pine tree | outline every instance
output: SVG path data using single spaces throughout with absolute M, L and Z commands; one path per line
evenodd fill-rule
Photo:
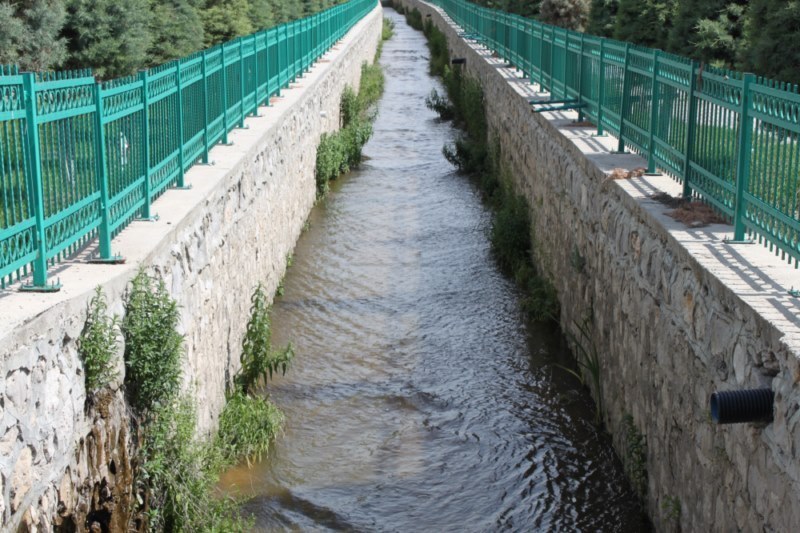
M 148 54 L 149 64 L 156 65 L 185 56 L 201 49 L 204 44 L 204 29 L 201 14 L 202 0 L 152 0 L 149 30 L 152 37 L 152 44 Z
M 679 0 L 673 21 L 673 25 L 670 31 L 668 43 L 668 49 L 674 53 L 689 56 L 694 53 L 697 39 L 696 33 L 699 22 L 704 19 L 715 20 L 729 0 Z
M 678 0 L 619 0 L 619 4 L 617 14 L 614 31 L 614 38 L 620 40 L 655 48 L 666 48 L 672 16 Z
M 207 6 L 202 15 L 204 25 L 206 46 L 210 46 L 224 42 L 239 36 L 247 35 L 254 31 L 254 27 L 250 18 L 251 8 L 249 0 L 209 0 Z
M 592 0 L 589 12 L 588 21 L 586 31 L 591 34 L 606 37 L 613 37 L 617 12 L 619 4 L 619 0 Z
M 32 0 L 21 4 L 14 5 L 7 3 L 0 3 L 0 20 L 4 21 L 0 27 L 0 63 L 18 63 L 22 69 L 31 71 L 46 70 L 59 66 L 67 57 L 66 40 L 60 35 L 66 19 L 66 11 L 62 0 Z
M 540 7 L 539 19 L 543 22 L 574 30 L 583 30 L 587 21 L 589 8 L 589 4 L 588 0 L 542 0 Z
M 735 3 L 729 3 L 718 13 L 713 16 L 699 20 L 695 28 L 696 34 L 692 56 L 702 61 L 720 65 L 730 68 L 737 67 L 743 41 L 744 23 L 748 0 L 740 0 Z
M 800 37 L 800 3 L 796 0 L 751 0 L 745 20 L 745 44 L 742 55 L 744 69 L 791 83 L 800 83 L 800 49 L 795 45 Z
M 268 28 L 274 25 L 274 17 L 272 4 L 272 0 L 250 0 L 250 6 L 249 17 L 253 28 L 256 31 Z
M 91 67 L 100 78 L 111 78 L 131 74 L 148 63 L 147 53 L 151 40 L 148 24 L 150 16 L 149 0 L 69 0 L 67 20 L 64 33 L 68 40 L 71 54 L 68 64 L 72 68 L 82 68 Z

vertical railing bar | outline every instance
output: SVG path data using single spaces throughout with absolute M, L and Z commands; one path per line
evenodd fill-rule
M 736 192 L 734 208 L 734 233 L 733 240 L 727 242 L 751 242 L 744 240 L 745 230 L 745 218 L 746 210 L 744 195 L 748 190 L 749 180 L 749 169 L 751 157 L 753 121 L 749 108 L 751 102 L 750 85 L 755 81 L 755 75 L 747 72 L 743 77 L 739 123 L 740 127 L 739 135 L 736 174 Z
M 149 70 L 142 70 L 139 74 L 139 78 L 142 84 L 142 99 L 143 103 L 142 118 L 142 131 L 143 145 L 142 156 L 143 160 L 144 186 L 143 191 L 144 197 L 141 218 L 145 220 L 153 220 L 151 213 L 151 181 L 150 158 L 151 157 L 150 146 L 149 105 Z
M 683 165 L 683 179 L 682 198 L 689 199 L 692 193 L 690 180 L 691 160 L 693 156 L 693 150 L 695 142 L 695 128 L 697 117 L 697 99 L 695 92 L 697 85 L 697 70 L 699 67 L 695 61 L 691 61 L 691 68 L 688 93 L 689 102 L 688 100 L 687 127 L 685 145 L 685 151 Z
M 660 54 L 660 50 L 653 50 L 652 57 L 653 65 L 651 93 L 651 104 L 649 128 L 648 153 L 648 163 L 646 171 L 647 175 L 652 175 L 656 174 L 655 159 L 655 134 L 657 126 L 660 92 L 658 82 L 658 70 Z
M 29 149 L 29 164 L 31 171 L 30 179 L 34 196 L 34 202 L 37 255 L 33 262 L 33 283 L 21 286 L 21 290 L 50 292 L 60 290 L 60 283 L 47 283 L 47 249 L 44 225 L 44 209 L 40 143 L 38 130 L 36 93 L 34 73 L 23 73 L 23 86 L 26 116 L 26 127 Z

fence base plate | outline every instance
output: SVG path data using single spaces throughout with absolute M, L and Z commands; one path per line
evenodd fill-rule
M 155 222 L 159 220 L 159 214 L 155 214 L 149 217 L 143 217 L 133 219 L 136 221 L 147 222 Z
M 44 286 L 37 286 L 32 284 L 28 284 L 22 285 L 19 289 L 20 292 L 48 293 L 50 293 L 61 291 L 62 286 L 59 280 L 58 282 L 47 284 Z
M 108 258 L 104 258 L 97 256 L 90 258 L 86 263 L 93 264 L 124 264 L 127 260 L 122 256 L 118 254 L 112 256 Z
M 723 243 L 732 245 L 737 244 L 755 244 L 755 240 L 751 239 L 735 240 L 732 238 L 725 238 L 724 240 L 723 238 Z

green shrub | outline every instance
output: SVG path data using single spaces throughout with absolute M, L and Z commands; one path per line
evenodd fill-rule
M 125 360 L 126 372 L 125 383 L 133 407 L 140 413 L 146 413 L 161 404 L 166 404 L 177 395 L 180 384 L 182 348 L 183 337 L 176 330 L 179 318 L 178 306 L 168 293 L 163 281 L 154 279 L 141 269 L 133 280 L 124 298 L 126 311 L 121 327 L 125 340 Z
M 119 322 L 118 317 L 108 317 L 107 312 L 107 303 L 102 289 L 99 285 L 95 291 L 95 295 L 90 301 L 87 321 L 83 331 L 77 343 L 79 355 L 84 363 L 85 385 L 88 393 L 94 392 L 106 386 L 117 376 L 113 359 L 117 351 L 118 332 Z
M 229 462 L 237 462 L 243 458 L 247 460 L 249 465 L 251 460 L 259 460 L 268 451 L 272 441 L 280 430 L 284 419 L 283 415 L 277 407 L 266 398 L 246 394 L 241 391 L 236 391 L 228 400 L 220 419 L 219 428 L 217 438 L 218 447 Z
M 246 394 L 251 392 L 261 379 L 266 380 L 271 378 L 275 372 L 285 373 L 294 354 L 291 343 L 281 350 L 276 351 L 272 349 L 269 310 L 266 293 L 260 283 L 251 297 L 251 314 L 243 341 L 241 357 L 241 373 L 235 377 L 235 382 L 239 390 Z
M 415 7 L 412 11 L 405 11 L 405 15 L 407 23 L 413 28 L 419 31 L 423 31 L 423 25 L 421 12 Z
M 141 460 L 136 476 L 136 487 L 143 506 L 143 514 L 147 522 L 147 530 L 158 531 L 174 531 L 243 532 L 251 530 L 251 524 L 239 515 L 237 502 L 230 498 L 218 498 L 213 494 L 221 469 L 230 463 L 220 449 L 212 445 L 195 440 L 196 415 L 189 398 L 184 398 L 162 406 L 149 420 L 143 447 L 140 451 Z

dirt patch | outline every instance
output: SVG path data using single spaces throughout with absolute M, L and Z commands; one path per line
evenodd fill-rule
M 585 120 L 583 121 L 575 121 L 568 124 L 563 127 L 580 128 L 584 128 L 595 127 L 595 124 L 589 121 Z
M 628 179 L 636 177 L 640 177 L 644 175 L 646 171 L 646 169 L 642 167 L 638 167 L 631 170 L 620 168 L 615 168 L 608 173 L 604 181 Z
M 696 228 L 705 227 L 711 224 L 724 224 L 728 222 L 716 211 L 710 206 L 702 202 L 671 196 L 662 192 L 651 196 L 651 198 L 674 209 L 665 213 L 668 216 L 682 223 L 691 228 Z

